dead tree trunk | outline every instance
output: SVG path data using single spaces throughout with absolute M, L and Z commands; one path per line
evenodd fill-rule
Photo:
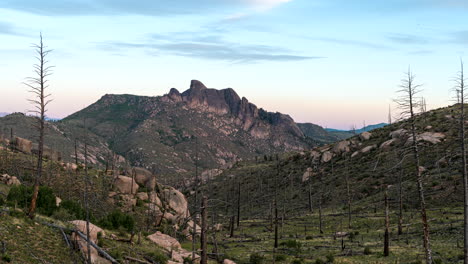
M 384 194 L 385 196 L 384 200 L 385 199 L 385 225 L 384 244 L 384 256 L 389 256 L 389 209 L 388 196 L 388 192 L 386 189 Z
M 31 89 L 30 92 L 34 94 L 34 99 L 29 100 L 35 107 L 34 113 L 38 115 L 38 123 L 36 127 L 39 133 L 38 146 L 38 151 L 36 171 L 36 176 L 34 182 L 33 194 L 28 212 L 28 216 L 32 219 L 35 217 L 36 205 L 38 196 L 40 180 L 42 176 L 43 164 L 43 156 L 44 142 L 46 109 L 47 105 L 52 101 L 47 98 L 51 95 L 46 93 L 46 89 L 48 88 L 48 80 L 45 79 L 51 75 L 51 71 L 52 67 L 47 65 L 48 62 L 46 58 L 50 52 L 44 44 L 41 33 L 39 44 L 33 46 L 36 52 L 38 63 L 33 66 L 36 77 L 27 78 L 25 85 Z
M 432 264 L 432 254 L 430 245 L 429 228 L 427 217 L 422 170 L 420 166 L 420 156 L 418 145 L 416 131 L 416 117 L 415 110 L 419 106 L 415 98 L 421 86 L 414 83 L 414 76 L 409 69 L 406 78 L 402 81 L 401 90 L 398 91 L 403 94 L 399 99 L 395 100 L 396 102 L 402 110 L 402 116 L 408 116 L 411 127 L 412 151 L 414 159 L 414 168 L 417 181 L 417 187 L 419 196 L 420 210 L 423 228 L 423 244 L 425 251 L 426 264 Z
M 200 240 L 201 248 L 201 264 L 207 264 L 207 219 L 207 198 L 205 195 L 202 199 L 201 210 L 201 236 Z
M 400 164 L 398 184 L 399 205 L 398 224 L 398 234 L 399 236 L 403 234 L 403 203 L 402 184 L 403 169 L 402 164 Z
M 239 179 L 238 185 L 237 206 L 237 225 L 238 229 L 240 225 L 240 213 L 241 207 L 240 209 L 241 205 L 241 182 Z
M 464 98 L 465 94 L 464 89 L 465 80 L 464 71 L 464 65 L 462 60 L 461 62 L 461 69 L 459 75 L 457 79 L 457 90 L 459 95 L 460 105 L 460 143 L 462 159 L 463 188 L 464 198 L 464 263 L 468 264 L 468 175 L 466 166 L 467 166 L 466 146 L 465 139 L 465 113 Z

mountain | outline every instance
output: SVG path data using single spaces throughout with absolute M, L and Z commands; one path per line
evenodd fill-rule
M 107 94 L 91 105 L 61 120 L 48 123 L 47 145 L 62 152 L 65 161 L 74 160 L 74 142 L 78 138 L 78 157 L 83 158 L 84 138 L 88 138 L 91 156 L 90 164 L 102 165 L 110 163 L 112 151 L 119 155 L 118 161 L 128 160 L 132 165 L 145 167 L 157 173 L 170 174 L 175 176 L 193 174 L 196 162 L 200 171 L 217 168 L 226 168 L 240 160 L 271 153 L 281 153 L 289 151 L 299 151 L 330 140 L 335 140 L 324 135 L 318 135 L 316 141 L 310 132 L 312 124 L 307 125 L 309 129 L 304 130 L 304 125 L 297 125 L 289 115 L 269 112 L 248 101 L 245 97 L 241 97 L 231 88 L 218 90 L 207 87 L 199 81 L 193 80 L 187 90 L 180 92 L 174 88 L 162 96 L 140 96 L 125 94 L 119 95 Z M 14 134 L 35 141 L 36 132 L 32 127 L 35 118 L 19 114 L 15 114 L 0 118 L 0 127 L 5 135 L 9 135 L 9 129 L 13 128 Z
M 369 125 L 359 129 L 354 130 L 356 131 L 348 130 L 343 130 L 330 128 L 326 128 L 324 129 L 339 140 L 349 138 L 357 134 L 364 132 L 368 132 L 385 126 L 389 124 L 385 123 L 378 123 L 380 124 Z
M 340 137 L 318 125 L 310 123 L 297 123 L 298 126 L 304 134 L 305 136 L 310 138 L 317 142 L 319 144 L 326 144 L 331 143 L 337 141 L 341 139 L 341 137 Z

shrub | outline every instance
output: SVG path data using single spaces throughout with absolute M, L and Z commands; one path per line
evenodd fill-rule
M 371 247 L 366 246 L 364 250 L 364 255 L 368 255 L 372 254 L 372 252 L 370 248 Z
M 159 251 L 155 251 L 147 254 L 148 257 L 155 263 L 157 263 L 166 264 L 169 258 L 163 253 Z M 186 261 L 184 258 L 184 263 L 186 263 Z M 192 260 L 188 260 L 190 261 Z M 187 262 L 189 263 L 191 262 Z
M 302 245 L 299 241 L 295 240 L 288 240 L 280 243 L 281 246 L 285 246 L 289 248 L 296 249 L 300 250 L 299 249 L 303 246 Z
M 69 213 L 69 211 L 63 208 L 59 208 L 59 209 L 55 211 L 52 215 L 53 218 L 63 221 L 68 221 L 75 220 L 75 219 L 72 214 Z
M 76 219 L 79 220 L 86 220 L 86 212 L 84 208 L 77 202 L 72 200 L 65 200 L 60 203 L 60 208 L 62 208 L 66 210 L 71 215 Z M 90 219 L 92 222 L 94 218 L 90 215 Z
M 115 210 L 99 221 L 100 225 L 105 228 L 110 229 L 116 230 L 120 228 L 121 227 L 125 228 L 128 232 L 133 231 L 135 225 L 135 221 L 133 217 L 130 215 L 120 212 L 122 211 Z
M 10 263 L 11 261 L 11 257 L 9 255 L 5 254 L 2 256 L 2 261 L 4 261 Z
M 253 253 L 252 255 L 251 253 L 249 260 L 249 264 L 263 264 L 265 260 L 265 257 L 264 256 L 259 254 L 260 253 Z
M 279 254 L 275 256 L 275 261 L 285 261 L 287 258 L 287 256 L 282 254 Z
M 293 264 L 304 264 L 304 260 L 300 259 L 295 259 L 290 263 Z
M 319 258 L 318 258 L 315 260 L 315 264 L 325 264 L 323 260 Z
M 55 196 L 52 189 L 45 186 L 40 186 L 37 201 L 37 211 L 42 214 L 49 216 L 51 216 L 57 208 L 56 203 Z M 27 208 L 32 198 L 33 191 L 33 187 L 29 187 L 22 185 L 16 185 L 11 187 L 10 191 L 7 197 L 7 201 L 11 204 L 15 204 L 23 208 Z
M 327 254 L 326 259 L 327 259 L 327 263 L 333 263 L 334 261 L 334 255 L 332 253 L 328 253 L 330 254 Z

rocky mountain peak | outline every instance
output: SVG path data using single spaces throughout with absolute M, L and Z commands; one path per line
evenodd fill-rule
M 191 81 L 190 90 L 200 90 L 207 89 L 207 87 L 201 82 L 197 80 L 193 80 Z

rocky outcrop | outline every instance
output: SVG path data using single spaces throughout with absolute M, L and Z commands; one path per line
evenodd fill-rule
M 432 144 L 436 144 L 441 142 L 446 137 L 445 134 L 436 132 L 424 132 L 424 133 L 416 135 L 416 141 L 418 142 L 422 141 L 427 142 Z M 412 144 L 413 140 L 413 137 L 409 137 L 405 145 L 409 145 Z
M 4 174 L 0 176 L 0 182 L 4 183 L 5 184 L 10 186 L 13 185 L 21 185 L 21 183 L 19 179 L 15 176 L 11 176 L 7 174 Z
M 173 88 L 169 93 L 162 97 L 164 101 L 181 102 L 185 102 L 188 107 L 202 110 L 208 112 L 223 115 L 229 114 L 235 118 L 234 123 L 241 125 L 244 131 L 249 131 L 252 136 L 259 138 L 264 138 L 266 134 L 268 137 L 269 126 L 273 126 L 277 130 L 282 130 L 291 134 L 296 137 L 304 138 L 304 134 L 291 117 L 280 113 L 274 113 L 268 112 L 262 109 L 258 109 L 257 106 L 249 102 L 245 97 L 240 98 L 238 94 L 231 88 L 224 89 L 220 90 L 208 88 L 198 80 L 192 80 L 189 89 L 180 94 L 179 91 Z
M 124 176 L 118 176 L 115 180 L 114 184 L 117 189 L 120 193 L 127 194 L 136 194 L 139 187 L 138 185 L 132 178 Z
M 89 240 L 96 244 L 98 243 L 98 232 L 105 238 L 105 233 L 103 229 L 89 222 L 89 229 L 90 231 L 89 236 Z M 88 255 L 87 243 L 84 239 L 77 235 L 78 234 L 72 233 L 72 241 L 76 241 L 78 247 L 81 251 L 84 256 Z M 99 256 L 97 250 L 93 247 L 90 248 L 91 262 L 94 264 L 106 264 L 111 262 Z M 87 232 L 86 225 L 86 221 L 79 220 L 75 220 L 70 222 L 74 227 L 86 236 Z
M 393 138 L 384 142 L 380 145 L 380 149 L 386 150 L 388 149 L 397 142 L 397 139 Z
M 16 136 L 12 142 L 10 142 L 13 147 L 17 150 L 24 153 L 29 154 L 33 153 L 32 152 L 32 142 L 29 140 L 23 138 L 17 137 Z
M 350 142 L 346 140 L 342 141 L 341 141 L 335 144 L 332 150 L 334 152 L 332 153 L 338 154 L 345 153 L 350 151 Z
M 329 151 L 326 151 L 322 153 L 321 160 L 322 163 L 326 163 L 330 161 L 333 157 L 333 153 Z
M 143 186 L 151 190 L 155 189 L 156 183 L 156 176 L 152 174 L 149 170 L 142 168 L 136 167 L 131 170 L 132 171 L 127 172 L 128 175 L 133 175 L 135 180 L 136 181 L 138 185 Z
M 162 248 L 168 251 L 176 250 L 180 250 L 181 246 L 179 242 L 174 238 L 168 235 L 162 233 L 158 231 L 158 232 L 155 233 L 151 235 L 147 236 L 147 238 Z
M 362 141 L 366 141 L 370 139 L 372 135 L 371 133 L 367 132 L 362 132 L 359 136 L 359 137 L 361 140 Z
M 170 253 L 172 261 L 176 263 L 184 263 L 184 258 L 188 258 L 191 259 L 192 253 L 182 248 L 179 242 L 174 238 L 168 235 L 161 233 L 159 231 L 151 235 L 147 236 L 148 239 L 163 249 L 168 253 Z M 194 263 L 199 260 L 199 256 L 195 255 Z
M 302 177 L 302 182 L 306 182 L 307 181 L 312 177 L 313 173 L 313 169 L 309 167 L 310 168 L 307 168 Z

